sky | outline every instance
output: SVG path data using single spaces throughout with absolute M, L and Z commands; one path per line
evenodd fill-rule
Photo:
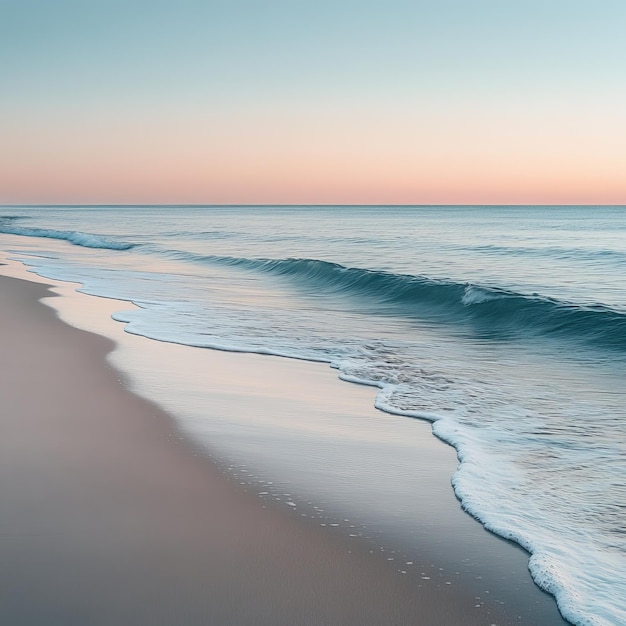
M 123 0 L 0 0 L 0 204 L 106 204 L 110 203 L 275 204 L 626 204 L 626 0 L 308 0 Z

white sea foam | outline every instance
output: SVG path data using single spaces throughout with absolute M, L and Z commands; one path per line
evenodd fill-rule
M 462 303 L 467 306 L 478 304 L 502 298 L 504 295 L 473 285 L 467 285 L 462 298 Z

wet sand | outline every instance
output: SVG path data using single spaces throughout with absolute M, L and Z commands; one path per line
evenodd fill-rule
M 36 301 L 51 294 L 42 285 L 0 276 L 0 335 L 3 347 L 0 369 L 1 416 L 0 469 L 0 622 L 9 624 L 42 625 L 239 624 L 563 624 L 548 596 L 539 621 L 520 617 L 515 608 L 501 606 L 497 600 L 477 602 L 471 586 L 456 585 L 453 589 L 431 585 L 418 586 L 414 576 L 404 576 L 380 554 L 370 554 L 369 545 L 320 528 L 317 523 L 268 505 L 218 470 L 217 466 L 181 437 L 171 417 L 160 408 L 130 392 L 117 371 L 104 359 L 114 344 L 102 336 L 79 330 L 60 321 L 53 310 Z M 258 408 L 253 391 L 239 394 L 240 410 Z M 537 589 L 518 599 L 521 605 L 537 602 Z

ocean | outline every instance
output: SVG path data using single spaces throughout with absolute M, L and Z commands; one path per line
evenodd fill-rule
M 577 625 L 618 625 L 626 622 L 626 207 L 454 206 L 174 206 L 6 207 L 0 208 L 0 241 L 4 251 L 43 277 L 79 283 L 85 293 L 132 302 L 137 306 L 114 313 L 128 333 L 189 346 L 273 355 L 328 363 L 343 380 L 378 387 L 376 406 L 387 429 L 400 422 L 384 421 L 387 414 L 430 421 L 434 435 L 455 447 L 460 462 L 451 484 L 464 509 L 492 532 L 519 544 L 530 553 L 529 569 L 537 585 L 555 596 L 563 617 Z M 249 450 L 224 437 L 224 453 L 273 478 L 291 461 L 264 455 L 263 445 Z M 192 438 L 221 440 L 203 421 L 199 399 L 179 411 Z M 294 473 L 291 489 L 315 495 L 306 472 Z M 376 503 L 376 477 L 357 477 Z M 341 509 L 342 490 L 356 484 L 337 479 L 335 508 Z M 358 424 L 339 438 L 359 437 Z

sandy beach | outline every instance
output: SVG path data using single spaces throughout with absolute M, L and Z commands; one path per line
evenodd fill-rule
M 355 541 L 262 500 L 245 489 L 181 436 L 171 416 L 152 403 L 133 394 L 106 358 L 115 345 L 108 339 L 62 323 L 54 310 L 37 301 L 50 295 L 46 286 L 4 276 L 0 278 L 0 328 L 4 348 L 0 368 L 2 408 L 0 535 L 1 539 L 0 618 L 3 623 L 40 625 L 130 624 L 562 624 L 553 600 L 529 583 L 521 551 L 488 534 L 459 509 L 458 516 L 490 542 L 490 559 L 497 562 L 499 553 L 514 554 L 518 589 L 505 598 L 484 597 L 477 603 L 476 585 L 461 583 L 452 588 L 419 580 L 419 576 L 401 574 L 385 555 L 372 553 L 367 542 Z M 239 386 L 234 411 L 264 410 L 261 396 L 271 396 L 267 375 L 262 385 Z M 218 363 L 215 370 L 227 378 L 227 361 L 248 356 L 201 351 L 213 355 Z M 320 388 L 302 401 L 301 411 L 310 410 L 311 396 L 328 397 L 329 389 Z M 266 359 L 267 368 L 280 359 Z

